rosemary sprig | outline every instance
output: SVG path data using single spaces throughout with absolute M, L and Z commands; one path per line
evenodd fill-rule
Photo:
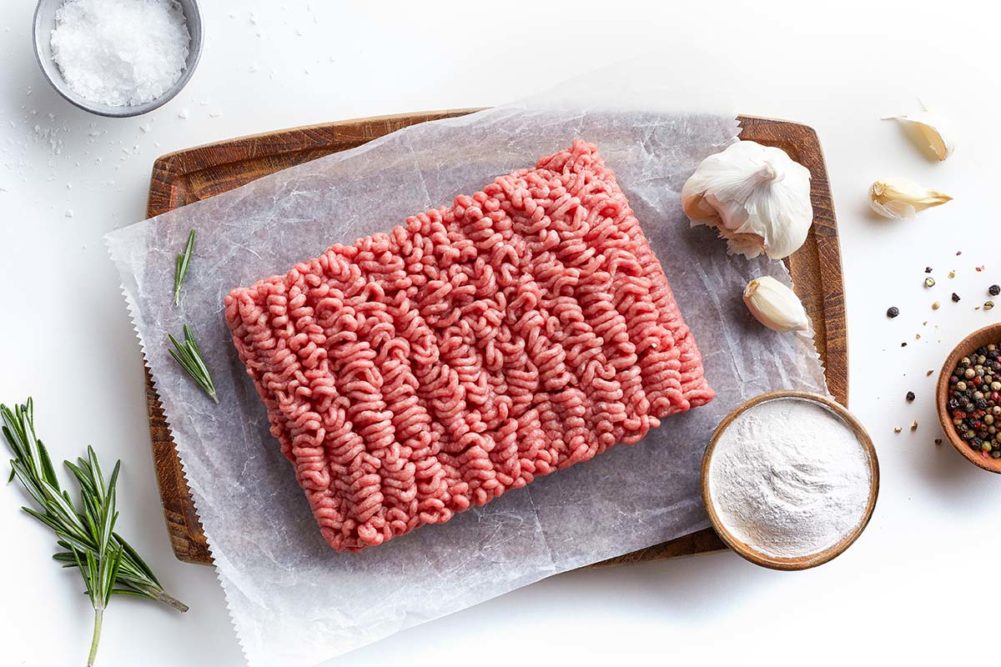
M 183 327 L 184 339 L 183 343 L 179 341 L 172 335 L 168 334 L 168 338 L 174 349 L 169 350 L 170 354 L 200 388 L 215 402 L 220 402 L 209 370 L 203 359 L 203 355 L 190 327 L 186 323 Z
M 121 465 L 117 462 L 109 480 L 105 479 L 93 447 L 87 447 L 87 457 L 64 463 L 79 485 L 82 508 L 75 505 L 69 492 L 62 489 L 46 448 L 35 432 L 32 399 L 12 410 L 1 403 L 2 433 L 13 456 L 9 481 L 17 479 L 34 502 L 35 507 L 22 507 L 24 511 L 54 531 L 61 550 L 53 556 L 66 567 L 77 567 L 95 612 L 94 627 L 88 665 L 93 665 L 100 638 L 104 611 L 114 595 L 126 595 L 160 601 L 182 612 L 188 608 L 166 593 L 150 569 L 133 548 L 114 529 L 118 514 L 116 506 L 116 487 Z
M 190 261 L 194 248 L 196 237 L 196 233 L 193 228 L 189 233 L 184 251 L 176 257 L 175 267 L 174 288 L 174 300 L 175 306 L 179 305 L 180 299 L 181 288 L 188 271 Z

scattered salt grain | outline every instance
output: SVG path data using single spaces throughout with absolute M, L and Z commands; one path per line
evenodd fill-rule
M 77 94 L 89 101 L 115 107 L 140 105 L 158 99 L 183 75 L 189 50 L 190 36 L 183 12 L 177 3 L 170 0 L 67 0 L 57 11 L 51 41 L 53 58 L 70 88 Z
M 190 111 L 186 108 L 184 108 L 177 114 L 179 119 L 188 119 L 190 115 Z
M 74 217 L 74 213 L 72 209 L 67 209 L 64 214 L 66 218 L 72 218 Z

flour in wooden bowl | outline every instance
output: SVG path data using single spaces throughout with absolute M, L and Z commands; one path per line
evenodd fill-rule
M 737 416 L 720 435 L 713 450 L 708 475 L 708 493 L 719 522 L 730 535 L 754 550 L 772 558 L 801 558 L 820 553 L 839 544 L 864 521 L 873 480 L 867 452 L 848 423 L 820 403 L 796 398 L 780 398 L 757 403 Z

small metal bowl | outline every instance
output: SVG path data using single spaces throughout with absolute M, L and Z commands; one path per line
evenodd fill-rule
M 724 418 L 716 429 L 704 454 L 701 483 L 703 497 L 712 526 L 723 541 L 736 553 L 750 562 L 767 568 L 786 571 L 812 568 L 830 561 L 845 551 L 861 534 L 870 520 L 876 503 L 879 487 L 879 469 L 877 456 L 871 440 L 862 424 L 842 406 L 829 398 L 816 394 L 789 390 L 768 392 L 752 398 L 740 405 Z M 785 399 L 793 399 L 814 402 L 825 408 L 843 421 L 854 433 L 869 463 L 870 475 L 870 488 L 867 504 L 859 524 L 836 544 L 818 553 L 797 557 L 786 558 L 771 556 L 742 541 L 732 534 L 717 514 L 710 490 L 710 471 L 715 446 L 723 433 L 737 417 L 749 409 L 761 403 Z
M 202 47 L 202 30 L 201 17 L 196 0 L 174 0 L 184 13 L 191 39 L 185 71 L 176 83 L 160 97 L 143 105 L 125 106 L 112 106 L 93 102 L 80 96 L 69 87 L 52 57 L 51 48 L 51 33 L 54 28 L 56 12 L 67 0 L 39 0 L 34 17 L 34 41 L 37 60 L 47 80 L 60 95 L 74 105 L 89 112 L 108 117 L 131 117 L 141 115 L 160 107 L 177 95 L 190 79 L 196 68 L 200 58 Z

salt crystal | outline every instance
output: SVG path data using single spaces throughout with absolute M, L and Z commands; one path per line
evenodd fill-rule
M 185 69 L 190 46 L 190 36 L 183 12 L 177 3 L 170 0 L 67 0 L 57 11 L 51 41 L 53 57 L 69 87 L 76 93 L 89 101 L 116 107 L 141 105 L 157 99 L 179 80 Z
M 188 119 L 190 114 L 187 108 L 183 108 L 178 114 L 178 118 L 183 119 Z
M 65 215 L 66 218 L 72 218 L 74 217 L 74 213 L 72 209 L 67 209 L 64 215 Z

